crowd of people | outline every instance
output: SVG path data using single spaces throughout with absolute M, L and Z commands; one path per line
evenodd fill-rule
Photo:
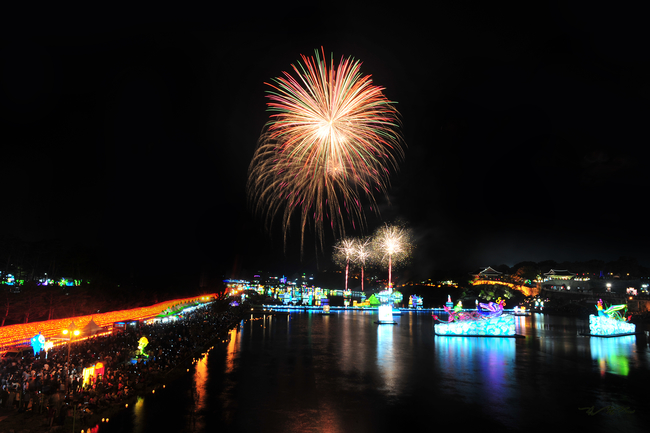
M 0 364 L 0 379 L 1 385 L 0 406 L 5 413 L 24 413 L 24 417 L 38 417 L 49 426 L 64 425 L 66 417 L 76 413 L 82 419 L 95 412 L 101 412 L 105 409 L 123 401 L 148 386 L 154 386 L 177 367 L 181 367 L 192 361 L 193 355 L 205 350 L 213 339 L 223 336 L 241 320 L 240 307 L 224 311 L 217 311 L 213 304 L 205 304 L 175 320 L 129 327 L 120 332 L 73 342 L 70 347 L 69 364 L 67 344 L 50 349 L 47 353 L 43 351 L 34 356 L 29 350 L 17 357 L 3 358 Z M 84 383 L 83 370 L 99 363 L 104 365 L 103 374 L 90 376 Z M 138 348 L 139 341 L 144 336 L 149 341 L 142 354 Z

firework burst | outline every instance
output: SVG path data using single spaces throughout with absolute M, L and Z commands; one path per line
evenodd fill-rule
M 292 66 L 296 76 L 286 72 L 268 85 L 268 110 L 272 113 L 260 138 L 258 147 L 250 164 L 247 188 L 249 198 L 256 212 L 264 216 L 270 228 L 276 218 L 281 219 L 284 232 L 285 244 L 293 214 L 300 214 L 301 248 L 304 243 L 305 228 L 313 223 L 322 248 L 323 226 L 328 223 L 337 236 L 344 237 L 346 225 L 363 226 L 365 222 L 361 200 L 368 200 L 372 209 L 377 210 L 374 194 L 379 193 L 386 195 L 390 175 L 404 155 L 403 141 L 398 131 L 399 115 L 394 106 L 383 94 L 384 88 L 373 85 L 370 75 L 363 76 L 360 71 L 361 61 L 343 57 L 336 67 L 332 55 L 329 63 L 316 52 L 314 57 L 302 56 L 302 62 Z
M 385 225 L 379 228 L 373 236 L 372 241 L 372 249 L 374 256 L 374 261 L 388 268 L 389 276 L 389 283 L 388 288 L 392 290 L 392 267 L 400 265 L 406 262 L 410 258 L 413 246 L 410 231 L 404 227 L 399 225 Z

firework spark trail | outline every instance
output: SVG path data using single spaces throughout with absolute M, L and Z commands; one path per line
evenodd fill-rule
M 371 240 L 368 238 L 360 240 L 356 241 L 356 247 L 354 251 L 353 260 L 356 264 L 360 266 L 361 272 L 361 291 L 364 292 L 364 274 L 366 263 L 370 260 L 372 252 L 370 247 L 371 245 Z
M 285 243 L 294 211 L 300 214 L 301 248 L 304 243 L 304 229 L 313 223 L 322 247 L 323 225 L 328 218 L 333 231 L 340 236 L 345 236 L 345 221 L 360 229 L 365 223 L 360 197 L 368 199 L 372 208 L 375 203 L 374 190 L 386 195 L 391 171 L 397 171 L 398 163 L 404 156 L 403 141 L 398 131 L 399 114 L 391 102 L 383 94 L 384 88 L 373 85 L 370 75 L 363 76 L 360 71 L 361 61 L 343 57 L 336 68 L 332 57 L 329 63 L 316 52 L 314 57 L 301 56 L 302 62 L 292 66 L 297 77 L 285 72 L 270 84 L 268 110 L 273 113 L 260 138 L 258 147 L 250 164 L 247 191 L 255 210 L 266 218 L 269 228 L 281 214 Z
M 345 266 L 345 290 L 348 291 L 348 284 L 349 266 L 350 262 L 354 257 L 356 253 L 357 241 L 351 238 L 344 238 L 337 242 L 334 248 L 334 261 L 340 265 Z

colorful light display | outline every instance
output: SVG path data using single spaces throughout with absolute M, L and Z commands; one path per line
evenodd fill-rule
M 589 323 L 590 335 L 597 336 L 605 336 L 609 337 L 613 336 L 634 334 L 636 331 L 636 326 L 633 324 L 625 321 L 617 320 L 611 317 L 603 316 L 589 315 Z
M 419 309 L 423 308 L 423 298 L 419 296 L 415 295 L 411 295 L 409 298 L 409 307 L 411 308 L 415 308 Z
M 495 303 L 491 302 L 487 304 L 477 304 L 478 311 L 463 311 L 461 301 L 452 309 L 447 306 L 443 307 L 449 316 L 447 322 L 442 322 L 434 313 L 433 318 L 442 323 L 436 323 L 434 331 L 436 335 L 458 336 L 482 336 L 515 337 L 515 321 L 514 316 L 503 314 L 503 306 L 506 304 L 500 299 Z
M 590 338 L 590 350 L 592 359 L 598 366 L 602 377 L 607 373 L 628 376 L 630 369 L 630 361 L 629 356 L 636 351 L 636 337 L 632 335 L 628 336 L 623 336 L 615 338 Z
M 590 315 L 589 319 L 590 335 L 595 336 L 601 336 L 608 337 L 634 334 L 636 331 L 636 326 L 629 322 L 630 317 L 625 318 L 625 313 L 627 310 L 627 304 L 612 305 L 605 309 L 601 298 L 596 306 L 599 315 Z
M 70 318 L 53 320 L 6 326 L 0 328 L 0 347 L 6 347 L 24 344 L 29 344 L 30 340 L 35 334 L 40 333 L 47 339 L 59 336 L 62 329 L 65 329 L 70 323 Z M 142 307 L 129 310 L 122 310 L 92 315 L 75 317 L 76 324 L 81 328 L 85 326 L 93 319 L 98 326 L 111 328 L 114 323 L 122 321 L 141 320 L 153 317 L 169 307 L 182 303 L 201 300 L 203 297 L 193 297 L 164 302 L 146 307 Z M 215 294 L 202 296 L 209 296 L 209 298 L 214 298 Z
M 483 303 L 479 303 L 477 309 L 480 314 L 486 317 L 492 318 L 493 317 L 497 317 L 501 315 L 506 304 L 501 298 L 497 298 L 497 302 L 490 302 L 487 304 Z
M 281 219 L 286 236 L 293 216 L 299 213 L 302 243 L 306 227 L 312 222 L 322 242 L 323 227 L 327 224 L 342 237 L 345 233 L 345 225 L 351 223 L 353 228 L 366 222 L 361 198 L 366 197 L 377 212 L 374 196 L 375 192 L 386 194 L 391 170 L 395 170 L 404 153 L 401 136 L 398 131 L 398 113 L 393 103 L 384 96 L 382 87 L 374 86 L 370 75 L 361 75 L 361 61 L 343 57 L 336 67 L 332 56 L 328 63 L 322 50 L 322 59 L 317 50 L 314 57 L 302 56 L 302 64 L 292 65 L 297 77 L 285 72 L 283 77 L 278 77 L 270 84 L 268 110 L 272 112 L 250 166 L 247 189 L 256 210 L 266 218 L 271 226 L 274 218 Z
M 102 376 L 103 376 L 105 368 L 103 362 L 98 362 L 98 363 L 89 367 L 83 369 L 82 374 L 83 379 L 81 384 L 84 386 L 97 380 Z
M 43 350 L 45 343 L 45 337 L 40 333 L 36 335 L 31 339 L 31 345 L 33 349 L 34 353 L 34 355 L 36 355 L 42 350 Z
M 379 318 L 377 323 L 382 324 L 393 324 L 397 323 L 393 319 L 393 309 L 391 304 L 387 304 L 385 305 L 379 305 L 378 310 Z
M 143 337 L 140 338 L 138 346 L 139 354 L 144 356 L 147 357 L 149 356 L 144 351 L 149 342 L 147 338 L 143 336 Z
M 379 317 L 376 323 L 381 324 L 397 324 L 393 319 L 393 306 L 394 302 L 392 297 L 393 293 L 389 290 L 385 290 L 378 293 L 377 296 L 381 304 L 378 307 L 378 311 Z
M 471 284 L 475 286 L 478 285 L 500 285 L 508 287 L 522 292 L 526 296 L 537 296 L 540 290 L 535 287 L 530 287 L 523 285 L 510 283 L 501 281 L 489 280 L 474 280 Z
M 511 337 L 515 336 L 515 320 L 514 316 L 508 315 L 500 315 L 502 316 L 476 320 L 465 320 L 443 323 L 436 323 L 435 328 L 435 334 L 443 336 L 481 336 L 486 337 L 490 336 L 501 337 Z

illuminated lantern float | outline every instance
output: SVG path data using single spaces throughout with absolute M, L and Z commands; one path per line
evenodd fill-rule
M 90 367 L 83 369 L 82 374 L 83 377 L 82 386 L 91 385 L 101 379 L 105 373 L 104 365 L 101 361 Z
M 393 319 L 393 302 L 392 291 L 385 290 L 380 292 L 379 292 L 377 297 L 380 302 L 378 309 L 378 320 L 375 324 L 398 324 Z
M 33 348 L 34 356 L 37 356 L 45 347 L 45 338 L 40 332 L 36 335 L 30 340 L 32 348 Z
M 463 311 L 460 300 L 453 310 L 446 306 L 444 307 L 449 316 L 447 322 L 443 322 L 434 315 L 434 318 L 441 323 L 436 323 L 434 331 L 436 335 L 445 336 L 464 336 L 487 337 L 518 337 L 515 333 L 515 319 L 513 315 L 503 314 L 503 309 L 505 302 L 499 298 L 497 302 L 479 303 L 476 311 Z
M 423 298 L 418 296 L 414 294 L 409 297 L 409 308 L 423 309 Z
M 322 314 L 327 315 L 331 314 L 330 313 L 330 309 L 329 300 L 327 297 L 323 297 L 320 299 L 320 303 L 323 308 L 322 310 Z
M 636 326 L 629 322 L 630 316 L 626 318 L 625 315 L 627 308 L 627 304 L 613 305 L 604 310 L 602 299 L 596 306 L 598 310 L 598 315 L 589 315 L 589 325 L 590 331 L 589 336 L 602 337 L 613 337 L 636 334 Z

